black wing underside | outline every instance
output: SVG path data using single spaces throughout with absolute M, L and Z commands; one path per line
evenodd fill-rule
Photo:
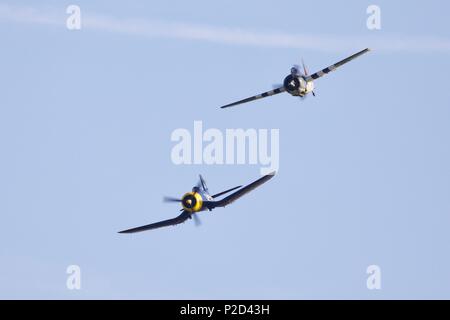
M 183 211 L 180 215 L 175 218 L 170 219 L 150 224 L 134 228 L 121 231 L 118 233 L 135 233 L 150 230 L 168 226 L 175 225 L 185 222 L 186 220 L 190 218 L 190 213 L 184 210 Z
M 258 187 L 272 178 L 275 174 L 275 172 L 273 172 L 269 174 L 264 176 L 248 185 L 242 188 L 228 196 L 220 200 L 216 201 L 213 202 L 213 206 L 216 207 L 223 207 L 235 201 Z
M 270 91 L 244 99 L 233 103 L 222 106 L 221 108 L 226 108 L 234 106 L 245 103 L 263 98 L 281 93 L 285 91 L 285 89 L 284 87 L 280 87 Z

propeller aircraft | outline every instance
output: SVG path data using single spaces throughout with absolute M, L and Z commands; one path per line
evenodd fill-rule
M 250 192 L 272 178 L 276 174 L 273 172 L 264 176 L 244 187 L 239 186 L 223 191 L 211 196 L 205 181 L 201 175 L 199 175 L 199 181 L 197 185 L 193 187 L 191 192 L 186 193 L 181 199 L 169 197 L 164 198 L 164 202 L 176 202 L 180 203 L 182 207 L 180 215 L 174 218 L 146 225 L 121 231 L 118 233 L 133 233 L 145 231 L 178 224 L 185 222 L 186 220 L 194 218 L 195 224 L 199 226 L 200 222 L 197 214 L 202 211 L 208 210 L 210 211 L 218 207 L 224 207 L 230 204 L 244 195 Z M 219 200 L 215 199 L 235 190 L 235 192 Z
M 312 93 L 315 97 L 314 87 L 314 83 L 313 81 L 335 70 L 339 67 L 356 58 L 371 50 L 367 48 L 346 58 L 330 66 L 310 75 L 302 59 L 303 72 L 302 74 L 301 68 L 298 64 L 293 66 L 289 75 L 285 77 L 283 84 L 275 85 L 273 90 L 235 102 L 223 106 L 220 108 L 226 108 L 234 106 L 256 100 L 281 93 L 286 92 L 293 96 L 297 96 L 303 99 L 307 94 Z

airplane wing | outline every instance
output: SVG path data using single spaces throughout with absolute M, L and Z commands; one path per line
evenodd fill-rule
M 175 218 L 162 221 L 130 229 L 121 231 L 118 233 L 133 233 L 145 231 L 173 225 L 176 225 L 184 222 L 188 219 L 190 218 L 190 213 L 184 210 L 183 211 L 180 215 Z
M 248 102 L 263 98 L 281 93 L 285 91 L 285 89 L 284 87 L 280 87 L 270 91 L 244 99 L 233 103 L 222 106 L 221 108 L 226 108 L 234 106 Z
M 264 176 L 248 185 L 242 188 L 228 196 L 220 200 L 211 202 L 214 208 L 215 207 L 224 207 L 229 204 L 230 204 L 244 195 L 250 192 L 269 180 L 275 175 L 275 172 L 273 172 L 269 174 Z
M 371 50 L 367 47 L 366 49 L 354 54 L 349 57 L 338 62 L 328 67 L 310 75 L 306 77 L 307 82 L 308 81 L 317 79 L 335 70 L 339 67 L 356 58 L 366 53 Z

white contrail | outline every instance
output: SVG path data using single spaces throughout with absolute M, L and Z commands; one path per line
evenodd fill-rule
M 152 38 L 166 38 L 201 41 L 232 45 L 303 49 L 330 52 L 335 52 L 353 50 L 363 47 L 370 47 L 378 51 L 389 52 L 401 52 L 420 53 L 431 52 L 450 53 L 450 40 L 442 37 L 393 35 L 385 36 L 376 35 L 362 36 L 325 35 L 303 34 L 290 34 L 279 32 L 265 32 L 248 30 L 237 28 L 224 28 L 211 26 L 166 22 L 154 20 L 124 19 L 97 15 L 82 10 L 82 29 L 101 31 Z M 31 7 L 15 6 L 0 4 L 0 21 L 58 26 L 65 28 L 67 16 L 64 9 L 57 14 L 55 10 L 47 9 L 39 11 Z M 374 35 L 378 31 L 373 31 Z

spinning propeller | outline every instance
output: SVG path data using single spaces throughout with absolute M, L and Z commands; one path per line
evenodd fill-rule
M 188 208 L 192 208 L 196 205 L 197 199 L 196 201 L 195 195 L 189 193 L 185 195 L 184 195 L 182 199 L 177 198 L 168 196 L 163 197 L 163 202 L 174 203 L 182 203 L 183 207 Z M 194 194 L 202 190 L 207 192 L 208 188 L 207 189 L 206 183 L 201 175 L 199 176 L 199 180 L 196 185 L 196 186 L 193 187 L 192 192 Z M 189 212 L 191 218 L 193 218 L 196 226 L 200 226 L 201 225 L 201 221 L 195 211 L 190 211 L 192 212 Z M 186 209 L 182 209 L 179 211 L 183 211 Z

